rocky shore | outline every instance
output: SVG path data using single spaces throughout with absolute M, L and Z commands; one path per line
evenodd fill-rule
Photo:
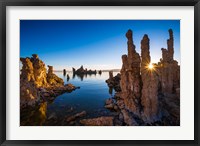
M 24 58 L 20 58 L 20 62 L 21 61 L 23 66 L 22 67 L 20 77 L 20 111 L 22 116 L 24 114 L 22 113 L 28 109 L 36 110 L 34 109 L 40 108 L 38 109 L 42 114 L 42 111 L 43 113 L 47 103 L 52 101 L 58 96 L 66 92 L 71 92 L 76 89 L 78 88 L 71 84 L 68 84 L 64 85 L 64 81 L 53 73 L 53 66 L 48 66 L 48 73 L 43 61 L 39 59 L 38 55 L 34 54 L 33 54 L 31 58 L 28 57 Z
M 176 126 L 180 125 L 180 67 L 177 61 L 173 58 L 174 52 L 174 41 L 173 32 L 170 28 L 169 33 L 169 38 L 167 41 L 167 49 L 163 48 L 161 49 L 162 53 L 162 57 L 159 62 L 155 64 L 151 64 L 150 47 L 150 40 L 146 33 L 141 41 L 141 56 L 136 52 L 135 47 L 132 36 L 132 31 L 130 30 L 126 33 L 128 49 L 128 55 L 122 55 L 122 68 L 120 72 L 120 80 L 113 77 L 110 72 L 110 78 L 107 80 L 108 86 L 120 86 L 121 91 L 117 91 L 113 98 L 109 98 L 105 103 L 105 107 L 111 110 L 115 110 L 118 114 L 115 118 L 115 121 L 118 121 L 119 125 L 128 125 L 135 126 L 139 125 Z

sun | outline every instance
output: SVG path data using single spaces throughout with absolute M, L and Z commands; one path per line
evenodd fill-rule
M 148 66 L 148 67 L 151 71 L 154 67 L 153 64 L 150 63 Z

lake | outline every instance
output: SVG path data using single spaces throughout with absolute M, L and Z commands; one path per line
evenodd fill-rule
M 85 75 L 81 77 L 77 75 L 73 76 L 72 72 L 67 72 L 66 75 L 68 74 L 70 78 L 71 79 L 67 80 L 67 76 L 63 76 L 63 72 L 54 72 L 55 74 L 64 80 L 65 84 L 71 83 L 72 84 L 81 88 L 76 90 L 70 93 L 65 93 L 57 97 L 56 98 L 52 103 L 48 103 L 47 108 L 47 119 L 44 125 L 66 125 L 61 121 L 67 117 L 74 115 L 79 112 L 86 111 L 87 115 L 79 119 L 89 118 L 93 118 L 103 116 L 107 116 L 114 115 L 114 112 L 112 112 L 104 107 L 105 103 L 105 100 L 113 96 L 115 92 L 115 91 L 111 89 L 110 90 L 105 81 L 109 78 L 109 72 L 102 72 L 102 74 L 99 74 Z M 55 117 L 56 116 L 58 121 L 54 121 L 48 120 L 48 117 Z M 113 72 L 113 75 L 115 75 L 119 72 Z M 74 124 L 78 125 L 78 122 Z

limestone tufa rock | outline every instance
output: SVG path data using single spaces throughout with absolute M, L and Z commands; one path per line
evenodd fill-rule
M 111 117 L 97 117 L 99 118 L 87 119 L 80 120 L 80 123 L 86 126 L 113 126 L 113 119 L 115 118 Z
M 127 45 L 128 43 L 128 56 L 124 55 L 122 57 L 122 61 L 123 63 L 121 71 L 121 77 L 120 84 L 122 92 L 121 93 L 121 98 L 123 98 L 124 102 L 126 108 L 132 112 L 133 112 L 139 115 L 140 113 L 140 107 L 138 103 L 140 102 L 141 88 L 140 66 L 140 64 L 141 62 L 139 54 L 137 53 L 135 49 L 135 45 L 133 44 L 132 35 L 132 31 L 130 30 L 127 31 L 126 36 L 128 40 Z
M 53 73 L 53 66 L 49 66 L 48 64 L 48 69 L 49 67 L 47 77 L 47 82 L 51 85 L 59 86 L 63 86 L 64 84 L 64 83 L 63 79 L 59 78 L 58 76 Z
M 141 65 L 141 74 L 143 86 L 142 85 L 142 90 L 141 103 L 143 107 L 143 119 L 148 122 L 152 122 L 155 120 L 157 120 L 158 112 L 158 94 L 159 80 L 158 75 L 154 69 L 156 68 L 149 69 L 148 67 L 151 61 L 149 49 L 149 40 L 148 35 L 144 35 L 144 36 L 141 42 L 141 56 L 142 60 Z

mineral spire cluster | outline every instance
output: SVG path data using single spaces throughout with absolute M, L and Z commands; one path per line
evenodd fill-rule
M 23 66 L 22 67 L 20 77 L 20 105 L 21 109 L 26 107 L 29 106 L 34 106 L 42 101 L 46 101 L 67 91 L 71 91 L 71 90 L 75 89 L 75 87 L 71 85 L 64 85 L 64 81 L 55 74 L 53 72 L 53 66 L 48 66 L 48 72 L 45 65 L 45 63 L 41 60 L 40 60 L 37 54 L 33 54 L 32 57 L 27 57 L 25 58 L 21 57 L 20 60 Z
M 120 73 L 121 75 L 120 86 L 122 90 L 115 95 L 119 97 L 116 102 L 124 118 L 129 114 L 129 120 L 132 114 L 132 117 L 136 117 L 140 119 L 146 123 L 152 123 L 159 120 L 164 117 L 170 117 L 171 111 L 169 110 L 175 109 L 180 112 L 179 106 L 173 106 L 167 101 L 173 98 L 180 100 L 180 67 L 177 62 L 174 58 L 174 40 L 173 33 L 172 29 L 169 29 L 169 38 L 167 41 L 167 49 L 163 48 L 161 49 L 162 53 L 162 57 L 158 63 L 154 63 L 152 68 L 147 67 L 151 64 L 150 47 L 150 40 L 147 34 L 144 35 L 141 41 L 141 56 L 136 51 L 135 46 L 133 40 L 133 34 L 132 30 L 128 30 L 126 34 L 128 50 L 128 55 L 122 55 L 122 67 Z M 179 120 L 180 113 L 178 113 L 173 120 L 177 124 Z M 129 125 L 135 123 L 130 121 L 125 124 Z

